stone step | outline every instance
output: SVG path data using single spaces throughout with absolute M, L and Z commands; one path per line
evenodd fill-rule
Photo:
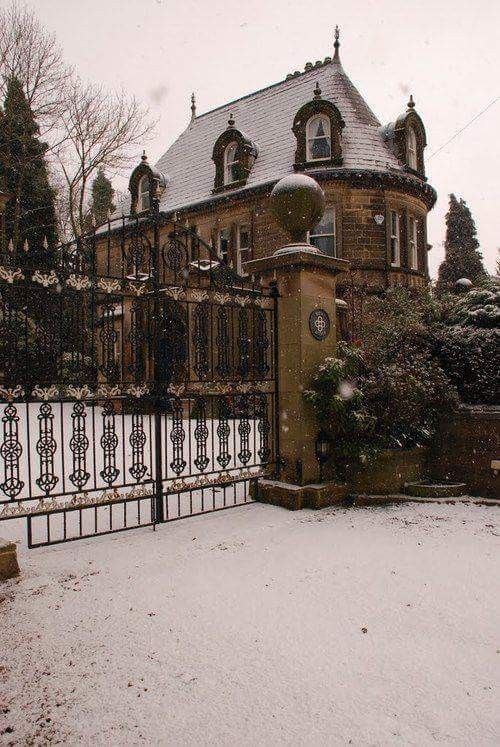
M 427 481 L 421 481 L 405 483 L 404 490 L 405 494 L 413 497 L 434 498 L 448 498 L 461 497 L 467 495 L 467 487 L 465 483 L 452 483 L 446 482 L 440 483 Z

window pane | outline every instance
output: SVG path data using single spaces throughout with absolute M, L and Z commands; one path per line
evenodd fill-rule
M 324 137 L 328 134 L 327 129 L 325 126 L 325 122 L 323 120 L 319 120 L 316 124 L 314 128 L 313 135 L 313 137 Z
M 334 226 L 335 212 L 333 208 L 328 208 L 330 209 L 325 210 L 324 214 L 320 222 L 313 228 L 311 232 L 311 237 L 319 234 L 335 234 Z
M 231 181 L 233 182 L 238 180 L 238 166 L 237 162 L 233 162 L 231 165 L 230 169 L 231 175 Z
M 391 262 L 394 266 L 395 265 L 399 264 L 398 247 L 398 244 L 396 239 L 394 237 L 392 238 L 391 239 Z
M 239 230 L 239 243 L 240 249 L 244 249 L 249 247 L 249 230 L 247 226 L 241 226 Z
M 392 213 L 391 211 L 391 232 L 392 236 L 396 237 L 398 232 L 398 218 L 397 213 L 393 211 Z
M 224 159 L 225 166 L 224 177 L 225 184 L 229 184 L 238 180 L 238 171 L 237 148 L 237 143 L 230 143 L 225 150 Z
M 322 236 L 311 236 L 310 241 L 312 245 L 316 247 L 322 252 L 326 254 L 331 256 L 335 256 L 335 240 L 333 235 L 324 235 Z
M 320 138 L 316 138 L 311 141 L 310 148 L 310 154 L 313 159 L 329 158 L 331 154 L 330 143 L 329 139 L 325 137 Z
M 228 258 L 230 243 L 230 229 L 224 229 L 220 231 L 219 238 L 219 254 L 223 263 L 228 264 Z
M 313 160 L 326 159 L 331 157 L 331 153 L 330 120 L 325 116 L 318 116 L 310 119 L 307 125 L 307 158 Z

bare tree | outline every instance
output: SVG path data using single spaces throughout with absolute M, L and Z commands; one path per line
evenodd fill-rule
M 14 0 L 9 7 L 0 11 L 0 94 L 3 99 L 9 79 L 15 78 L 20 81 L 31 109 L 41 128 L 42 135 L 52 128 L 59 113 L 64 105 L 64 90 L 71 72 L 63 60 L 62 53 L 55 36 L 46 30 L 32 10 Z
M 105 168 L 109 173 L 116 174 L 129 168 L 138 148 L 149 138 L 156 123 L 150 118 L 148 110 L 143 108 L 134 97 L 128 96 L 125 92 L 109 93 L 99 86 L 83 83 L 75 76 L 66 92 L 65 108 L 61 116 L 62 130 L 61 145 L 55 152 L 66 183 L 69 217 L 74 235 L 81 235 L 84 229 L 87 203 L 87 195 L 92 179 L 100 167 Z

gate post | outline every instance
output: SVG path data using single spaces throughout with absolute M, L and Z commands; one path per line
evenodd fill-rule
M 313 504 L 319 505 L 324 498 L 313 495 L 319 488 L 319 466 L 315 452 L 315 443 L 318 433 L 318 427 L 314 415 L 304 399 L 303 391 L 308 388 L 315 368 L 326 357 L 336 352 L 335 278 L 337 274 L 348 270 L 349 262 L 322 253 L 308 242 L 308 231 L 318 224 L 324 212 L 324 194 L 317 182 L 302 173 L 285 177 L 275 185 L 271 195 L 271 208 L 277 220 L 292 238 L 292 242 L 276 251 L 272 256 L 250 261 L 244 266 L 247 272 L 262 276 L 265 281 L 276 283 L 279 296 L 278 300 L 277 329 L 279 344 L 277 355 L 279 434 L 280 481 L 260 480 L 257 496 L 262 500 L 294 509 Z

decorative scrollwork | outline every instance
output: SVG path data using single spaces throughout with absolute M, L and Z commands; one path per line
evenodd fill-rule
M 116 347 L 118 339 L 118 334 L 115 328 L 115 304 L 111 303 L 107 303 L 102 306 L 101 311 L 101 327 L 99 337 L 101 345 L 101 353 L 100 357 L 101 361 L 100 370 L 106 378 L 109 383 L 118 380 L 120 369 Z
M 178 275 L 183 269 L 187 267 L 187 247 L 181 236 L 174 236 L 162 247 L 162 252 L 163 260 L 166 266 L 174 275 Z
M 72 422 L 72 434 L 69 445 L 72 454 L 73 468 L 69 478 L 72 483 L 77 489 L 81 490 L 89 480 L 90 475 L 86 468 L 86 458 L 89 445 L 89 440 L 86 434 L 86 414 L 84 402 L 79 401 L 74 403 L 71 416 Z
M 129 469 L 131 476 L 138 482 L 143 478 L 147 471 L 147 467 L 144 463 L 144 449 L 147 439 L 144 429 L 143 422 L 143 415 L 140 413 L 134 413 L 132 416 L 132 428 L 129 440 L 130 445 L 132 449 L 132 465 Z
M 52 407 L 49 403 L 45 402 L 40 406 L 38 417 L 39 425 L 39 437 L 36 445 L 36 449 L 39 456 L 40 476 L 36 479 L 36 483 L 44 492 L 47 496 L 53 490 L 59 479 L 54 473 L 54 455 L 57 448 L 57 444 L 53 432 L 53 426 L 54 416 L 52 411 Z
M 3 440 L 0 450 L 0 455 L 3 460 L 4 476 L 4 480 L 0 487 L 5 494 L 12 500 L 18 496 L 24 486 L 24 482 L 20 478 L 20 460 L 22 453 L 22 446 L 19 440 L 19 434 L 18 430 L 19 418 L 16 407 L 10 402 L 4 409 L 4 414 L 2 418 L 3 428 Z
M 52 285 L 56 285 L 59 283 L 59 279 L 53 270 L 49 273 L 43 273 L 39 270 L 36 270 L 32 276 L 32 280 L 40 284 L 45 288 L 48 288 Z
M 86 385 L 79 387 L 73 385 L 69 385 L 66 389 L 67 395 L 72 398 L 78 400 L 87 399 L 91 394 L 91 389 Z
M 163 294 L 168 297 L 176 301 L 180 300 L 184 300 L 186 297 L 186 293 L 185 289 L 179 286 L 170 286 L 163 289 Z
M 66 286 L 70 287 L 78 291 L 84 290 L 88 290 L 92 288 L 92 280 L 88 276 L 71 273 L 68 277 L 66 281 Z
M 240 450 L 237 457 L 244 466 L 248 463 L 252 455 L 252 454 L 249 448 L 249 439 L 251 431 L 251 428 L 249 420 L 249 399 L 248 395 L 242 395 L 236 400 L 235 405 L 237 408 L 239 417 L 238 430 L 240 446 Z
M 228 377 L 231 371 L 231 348 L 229 332 L 229 323 L 228 310 L 226 306 L 221 305 L 218 309 L 217 314 L 217 334 L 216 338 L 217 354 L 217 359 L 216 370 L 217 374 L 223 378 Z
M 117 293 L 121 291 L 121 284 L 119 280 L 115 279 L 111 280 L 100 277 L 97 282 L 97 287 L 103 291 L 108 294 Z
M 130 385 L 126 390 L 129 395 L 135 398 L 139 398 L 149 394 L 150 388 L 148 384 L 143 384 L 141 385 Z
M 207 441 L 209 433 L 206 421 L 206 400 L 203 398 L 198 398 L 195 406 L 196 414 L 196 426 L 194 431 L 194 435 L 196 446 L 196 456 L 194 463 L 198 470 L 202 472 L 206 469 L 210 461 L 209 457 L 207 455 Z
M 256 357 L 256 363 L 255 365 L 257 374 L 262 378 L 263 378 L 269 373 L 270 367 L 268 363 L 268 354 L 270 346 L 270 343 L 267 331 L 267 320 L 266 311 L 259 309 L 256 315 L 256 333 L 255 337 Z
M 120 396 L 121 394 L 121 389 L 118 384 L 112 385 L 100 384 L 97 389 L 97 395 L 100 397 L 108 398 Z
M 173 458 L 170 464 L 172 471 L 178 476 L 183 472 L 186 466 L 186 462 L 183 457 L 183 446 L 185 438 L 185 431 L 183 425 L 183 412 L 182 401 L 177 398 L 172 398 L 171 402 L 172 406 L 172 423 L 170 437 L 173 447 Z
M 257 408 L 258 421 L 257 428 L 259 435 L 259 448 L 257 453 L 261 461 L 264 462 L 268 461 L 271 453 L 269 442 L 271 427 L 269 419 L 269 407 L 267 397 L 264 395 L 259 397 Z
M 59 394 L 59 390 L 54 384 L 49 387 L 43 387 L 36 385 L 33 390 L 32 393 L 33 396 L 45 401 L 56 398 Z
M 238 341 L 237 339 L 239 353 L 238 366 L 238 371 L 242 379 L 249 376 L 251 366 L 250 361 L 250 346 L 251 342 L 249 330 L 249 323 L 248 312 L 245 307 L 241 307 L 238 314 Z
M 133 276 L 135 279 L 139 279 L 145 275 L 148 276 L 150 271 L 149 264 L 149 253 L 150 245 L 145 235 L 140 233 L 136 232 L 130 238 L 126 252 L 126 261 L 128 274 Z
M 217 434 L 219 442 L 219 452 L 217 457 L 217 461 L 224 470 L 227 467 L 231 460 L 231 456 L 229 452 L 229 439 L 230 435 L 229 416 L 229 406 L 227 400 L 222 396 L 219 401 L 218 414 Z
M 190 292 L 190 299 L 199 304 L 201 304 L 209 300 L 209 295 L 208 291 L 204 290 L 200 290 L 192 289 Z
M 128 370 L 132 373 L 137 381 L 139 381 L 144 371 L 144 347 L 145 347 L 143 306 L 142 302 L 138 300 L 134 300 L 131 305 L 130 312 L 130 327 L 127 339 L 129 346 L 130 354 L 128 366 Z
M 0 396 L 10 402 L 16 399 L 19 399 L 25 396 L 25 391 L 21 385 L 17 385 L 14 387 L 8 388 L 0 387 Z
M 102 413 L 103 431 L 100 441 L 103 453 L 104 466 L 100 473 L 103 480 L 109 485 L 116 481 L 119 471 L 116 466 L 116 451 L 119 441 L 115 428 L 115 414 L 113 401 L 105 402 Z
M 20 268 L 7 268 L 3 266 L 0 266 L 0 278 L 6 281 L 10 284 L 12 284 L 17 280 L 24 280 L 25 276 Z
M 210 366 L 209 361 L 209 334 L 210 308 L 207 303 L 201 303 L 196 305 L 194 313 L 194 332 L 193 336 L 194 358 L 194 372 L 199 379 L 205 379 L 208 375 Z

